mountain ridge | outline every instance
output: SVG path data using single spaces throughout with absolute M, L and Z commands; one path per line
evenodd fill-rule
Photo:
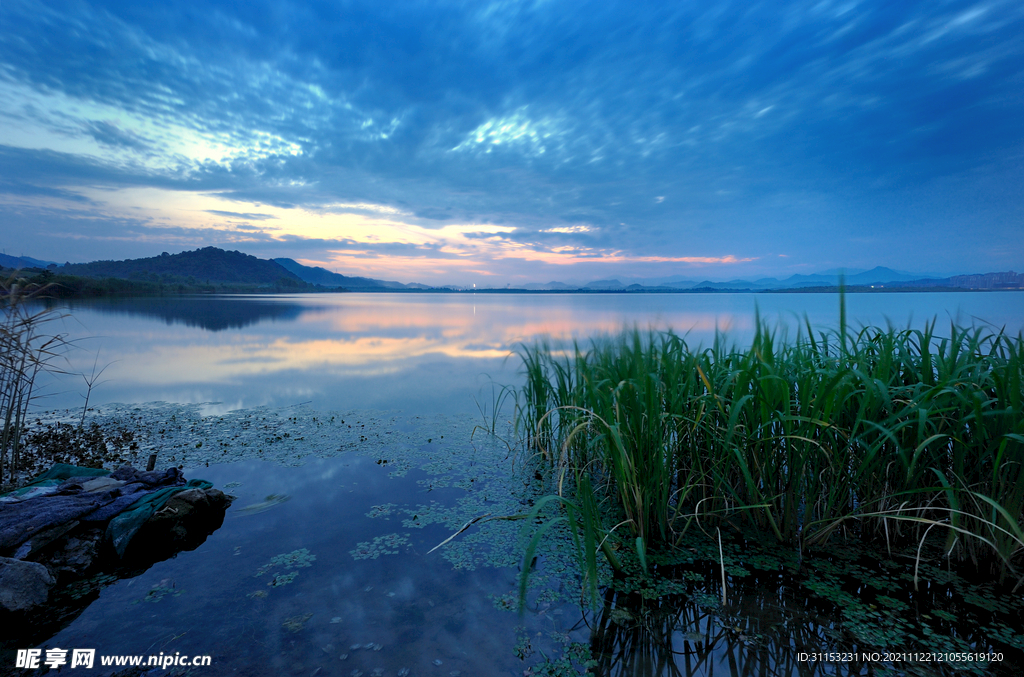
M 0 268 L 7 268 L 16 269 L 36 267 L 41 268 L 45 268 L 50 265 L 58 265 L 53 262 L 40 260 L 25 256 L 15 257 L 4 253 L 0 253 Z
M 795 274 L 782 279 L 772 277 L 749 280 L 740 278 L 726 281 L 715 281 L 707 279 L 683 278 L 676 276 L 672 278 L 627 278 L 629 282 L 625 283 L 618 279 L 603 279 L 573 286 L 556 280 L 545 284 L 526 284 L 525 289 L 550 291 L 575 289 L 616 291 L 625 289 L 646 290 L 664 289 L 671 290 L 697 290 L 760 291 L 839 286 L 839 268 L 821 273 L 805 274 Z M 936 277 L 898 271 L 878 265 L 873 269 L 845 275 L 845 285 L 850 286 L 883 286 L 898 283 L 916 286 L 957 286 L 951 282 L 947 284 L 942 283 L 964 276 Z
M 360 291 L 462 290 L 458 285 L 433 286 L 339 274 L 320 267 L 303 265 L 290 258 L 261 259 L 241 252 L 207 247 L 172 255 L 165 252 L 158 256 L 118 261 L 106 260 L 87 263 L 58 265 L 29 257 L 14 257 L 0 253 L 0 267 L 9 269 L 46 268 L 61 274 L 92 278 L 110 278 L 148 282 L 205 283 L 254 285 L 258 287 L 283 287 L 297 290 L 310 286 L 317 288 Z M 627 292 L 730 291 L 789 291 L 814 288 L 834 288 L 840 284 L 840 268 L 819 273 L 795 274 L 782 279 L 767 277 L 751 280 L 739 278 L 726 281 L 701 280 L 680 275 L 655 278 L 608 278 L 584 282 L 564 282 L 556 280 L 490 289 L 481 287 L 476 291 Z M 927 276 L 878 266 L 869 270 L 859 270 L 845 274 L 845 283 L 848 287 L 998 289 L 1024 288 L 1024 276 L 1011 271 L 948 276 Z
M 66 264 L 58 269 L 62 274 L 94 278 L 111 278 L 157 282 L 167 278 L 188 279 L 194 282 L 241 284 L 272 285 L 284 281 L 296 286 L 305 284 L 300 278 L 277 263 L 235 251 L 227 251 L 213 246 L 171 255 L 165 252 L 158 256 L 118 261 L 106 260 L 80 264 Z
M 361 289 L 376 289 L 380 290 L 393 289 L 425 289 L 430 287 L 416 283 L 405 283 L 355 276 L 348 276 L 330 271 L 320 267 L 312 267 L 301 264 L 289 258 L 276 258 L 272 260 L 291 272 L 304 281 L 308 283 L 330 288 Z

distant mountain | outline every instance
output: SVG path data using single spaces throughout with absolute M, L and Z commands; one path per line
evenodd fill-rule
M 57 272 L 66 275 L 90 278 L 110 278 L 148 282 L 172 283 L 270 286 L 301 289 L 306 285 L 352 290 L 371 291 L 432 289 L 426 285 L 415 283 L 404 284 L 399 282 L 337 274 L 320 267 L 308 267 L 288 258 L 265 260 L 236 251 L 226 251 L 213 246 L 172 255 L 167 253 L 154 257 L 118 261 L 108 260 L 61 266 Z M 27 257 L 13 257 L 0 254 L 0 266 L 10 268 L 45 267 L 52 264 Z
M 1013 271 L 1004 272 L 956 276 L 949 278 L 950 286 L 961 288 L 984 289 L 1024 289 L 1024 274 L 1019 274 Z
M 429 287 L 415 283 L 405 284 L 394 281 L 385 281 L 362 277 L 347 276 L 329 271 L 321 267 L 313 267 L 305 266 L 289 258 L 277 258 L 272 260 L 292 273 L 300 279 L 308 283 L 330 288 L 343 288 L 353 290 L 415 289 L 425 289 Z
M 56 265 L 52 262 L 44 261 L 25 256 L 17 257 L 4 254 L 0 254 L 0 267 L 4 268 L 15 269 L 29 268 L 33 267 L 40 268 L 45 268 L 50 265 Z
M 697 290 L 707 289 L 720 290 L 752 290 L 763 289 L 750 281 L 740 280 L 733 280 L 725 282 L 713 282 L 709 280 L 703 280 L 686 288 Z
M 739 279 L 722 282 L 713 282 L 706 280 L 690 286 L 690 288 L 702 288 L 732 290 L 748 289 L 759 291 L 781 289 L 795 289 L 809 287 L 829 287 L 838 285 L 840 278 L 838 271 L 831 271 L 827 273 L 811 274 L 796 274 L 782 280 L 774 278 L 762 278 L 754 281 Z M 864 286 L 888 284 L 896 282 L 907 282 L 920 279 L 921 276 L 898 272 L 884 267 L 877 267 L 871 270 L 845 275 L 845 284 L 849 286 Z
M 922 276 L 905 273 L 901 273 L 885 267 L 875 267 L 877 268 L 855 274 L 846 274 L 845 283 L 851 286 L 868 286 L 874 284 L 884 284 L 918 279 Z M 809 286 L 833 286 L 839 283 L 839 274 L 794 275 L 782 282 L 781 288 L 791 288 Z
M 547 283 L 529 283 L 522 286 L 521 289 L 532 290 L 544 290 L 551 291 L 574 290 L 580 287 L 556 281 L 552 281 Z
M 266 260 L 239 252 L 207 247 L 179 254 L 121 261 L 99 261 L 82 264 L 64 264 L 55 272 L 74 276 L 195 285 L 212 284 L 301 289 L 308 285 L 357 291 L 446 290 L 462 290 L 462 287 L 443 286 L 439 287 L 338 274 L 320 267 L 305 266 L 289 258 Z M 785 278 L 735 279 L 723 282 L 701 281 L 679 275 L 656 278 L 601 279 L 586 283 L 579 281 L 524 284 L 516 288 L 534 291 L 632 292 L 685 291 L 782 291 L 806 288 L 833 288 L 839 285 L 841 270 L 833 269 L 815 274 L 798 274 Z M 880 266 L 869 270 L 845 271 L 845 284 L 851 287 L 986 289 L 1024 289 L 1024 275 L 1012 271 L 962 275 L 947 277 L 915 274 Z M 57 264 L 38 259 L 0 254 L 0 268 L 43 268 Z
M 582 287 L 583 289 L 602 290 L 621 290 L 626 288 L 628 286 L 616 279 L 607 279 L 603 280 L 598 280 L 587 284 Z
M 302 286 L 302 280 L 274 261 L 264 260 L 236 251 L 226 251 L 213 246 L 172 255 L 165 253 L 155 257 L 117 261 L 99 261 L 81 264 L 67 264 L 59 270 L 63 274 L 97 278 L 113 278 L 160 281 L 164 278 L 173 278 L 177 281 L 191 279 L 198 283 L 211 283 L 277 285 L 282 282 Z
M 820 287 L 833 287 L 839 284 L 840 269 L 814 274 L 796 274 L 782 280 L 775 278 L 763 278 L 755 280 L 737 279 L 717 282 L 706 279 L 699 281 L 681 276 L 661 278 L 624 278 L 626 282 L 616 279 L 603 279 L 584 284 L 570 285 L 555 281 L 544 284 L 528 284 L 521 288 L 532 290 L 572 290 L 577 289 L 601 291 L 680 290 L 765 291 Z M 949 282 L 951 278 L 929 277 L 897 271 L 884 267 L 877 267 L 867 271 L 846 272 L 845 283 L 849 286 L 860 286 L 906 284 L 913 286 L 957 286 Z M 971 276 L 960 276 L 965 279 Z
M 227 251 L 214 247 L 205 248 L 172 255 L 165 253 L 157 257 L 120 261 L 100 261 L 82 264 L 67 264 L 59 270 L 64 274 L 98 278 L 113 278 L 162 281 L 172 277 L 175 281 L 188 280 L 198 283 L 301 286 L 307 284 L 330 288 L 367 291 L 379 291 L 409 289 L 430 289 L 427 285 L 410 284 L 337 274 L 323 268 L 305 266 L 289 258 L 266 260 L 236 251 Z

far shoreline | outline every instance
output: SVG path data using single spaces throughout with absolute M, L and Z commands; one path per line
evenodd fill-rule
M 514 294 L 518 295 L 607 294 L 614 295 L 647 294 L 837 294 L 841 293 L 866 294 L 969 292 L 1003 292 L 1024 291 L 1024 287 L 964 287 L 948 285 L 834 285 L 760 289 L 747 287 L 723 288 L 704 286 L 689 288 L 632 285 L 621 288 L 591 288 L 533 289 L 508 287 L 500 288 L 481 288 L 450 286 L 419 288 L 381 286 L 327 287 L 316 284 L 286 280 L 273 284 L 240 283 L 231 281 L 185 282 L 163 282 L 118 278 L 94 278 L 79 276 L 54 275 L 49 270 L 6 270 L 0 272 L 12 281 L 35 286 L 39 295 L 52 299 L 135 298 L 151 297 L 155 298 L 227 295 L 262 296 L 276 294 L 370 293 L 421 294 Z

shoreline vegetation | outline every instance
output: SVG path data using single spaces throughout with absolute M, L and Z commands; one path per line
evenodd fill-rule
M 32 285 L 37 288 L 46 287 L 45 293 L 38 294 L 36 298 L 71 299 L 115 297 L 150 297 L 223 294 L 307 293 L 318 290 L 306 283 L 285 278 L 269 284 L 209 282 L 175 276 L 164 276 L 154 280 L 144 279 L 102 278 L 57 274 L 47 270 L 18 270 L 16 277 L 6 270 L 8 279 L 17 279 L 25 289 Z
M 883 555 L 897 549 L 939 546 L 947 562 L 1017 591 L 1024 583 L 1024 339 L 951 324 L 947 338 L 938 336 L 934 321 L 923 330 L 866 327 L 852 333 L 846 326 L 843 296 L 839 331 L 815 331 L 808 323 L 793 341 L 785 341 L 759 319 L 750 348 L 736 348 L 719 336 L 710 348 L 691 349 L 679 335 L 635 330 L 559 351 L 544 342 L 519 348 L 527 383 L 515 393 L 518 431 L 525 449 L 551 473 L 558 491 L 539 502 L 532 513 L 535 522 L 552 502 L 573 531 L 580 564 L 592 599 L 596 599 L 600 555 L 619 573 L 626 554 L 647 573 L 652 552 L 680 547 L 688 532 L 702 531 L 720 546 L 723 533 L 756 534 L 765 545 L 788 547 L 799 553 L 838 542 L 868 545 Z M 527 562 L 545 532 L 542 526 L 529 543 Z
M 596 289 L 588 288 L 554 289 L 431 287 L 413 288 L 373 287 L 328 287 L 284 277 L 269 283 L 244 283 L 197 279 L 193 276 L 162 275 L 144 279 L 129 279 L 113 277 L 93 277 L 62 274 L 39 268 L 24 268 L 17 270 L 0 270 L 0 277 L 17 282 L 23 287 L 47 287 L 47 292 L 36 298 L 68 299 L 187 296 L 224 294 L 249 294 L 254 295 L 304 293 L 375 293 L 423 294 L 421 293 L 548 295 L 577 294 L 595 295 L 684 294 L 835 294 L 842 292 L 854 294 L 931 293 L 988 293 L 1021 291 L 1021 288 L 999 288 L 936 286 L 825 286 L 767 289 L 697 287 L 693 288 L 647 287 L 615 289 Z
M 936 278 L 910 279 L 912 275 L 881 267 L 846 277 L 828 273 L 792 276 L 783 280 L 772 278 L 718 282 L 707 280 L 646 280 L 652 284 L 625 284 L 614 278 L 573 285 L 555 281 L 544 284 L 528 283 L 518 288 L 478 288 L 474 286 L 448 285 L 433 286 L 345 275 L 319 267 L 310 267 L 288 258 L 262 259 L 239 252 L 207 247 L 196 250 L 137 259 L 59 265 L 0 255 L 0 261 L 12 268 L 0 268 L 0 277 L 20 280 L 23 287 L 30 284 L 50 286 L 51 295 L 59 298 L 140 297 L 228 294 L 387 292 L 415 293 L 552 294 L 837 293 L 842 287 L 852 293 L 880 293 L 962 291 L 1019 291 L 1024 289 L 1024 276 L 1011 271 Z
M 19 472 L 28 461 L 22 440 L 27 424 L 29 408 L 33 402 L 36 380 L 41 372 L 61 372 L 57 362 L 69 345 L 66 335 L 48 332 L 45 325 L 62 316 L 53 309 L 32 309 L 27 302 L 37 299 L 47 292 L 47 287 L 31 284 L 25 285 L 17 280 L 0 278 L 0 303 L 3 307 L 3 314 L 0 318 L 0 420 L 0 490 L 3 490 L 5 472 L 10 484 L 14 485 L 19 477 Z

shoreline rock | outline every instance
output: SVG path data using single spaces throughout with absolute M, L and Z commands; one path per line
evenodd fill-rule
M 117 580 L 137 576 L 156 563 L 175 556 L 180 552 L 195 549 L 220 527 L 233 498 L 205 483 L 205 487 L 182 487 L 142 521 L 120 556 L 111 539 L 109 525 L 120 513 L 98 520 L 76 517 L 35 532 L 14 551 L 0 552 L 0 623 L 7 627 L 20 616 L 49 625 L 41 619 L 60 617 L 65 623 L 83 611 L 102 587 Z M 18 513 L 24 512 L 27 504 L 34 503 L 42 508 L 49 497 L 43 496 L 19 504 Z M 118 490 L 107 478 L 100 478 L 100 484 L 111 484 L 111 489 Z M 10 504 L 0 504 L 0 513 L 9 508 Z M 81 604 L 81 609 L 67 608 Z
M 54 587 L 56 580 L 47 567 L 39 563 L 4 557 L 0 557 L 0 609 L 7 611 L 27 611 L 46 602 L 49 596 L 50 590 Z

